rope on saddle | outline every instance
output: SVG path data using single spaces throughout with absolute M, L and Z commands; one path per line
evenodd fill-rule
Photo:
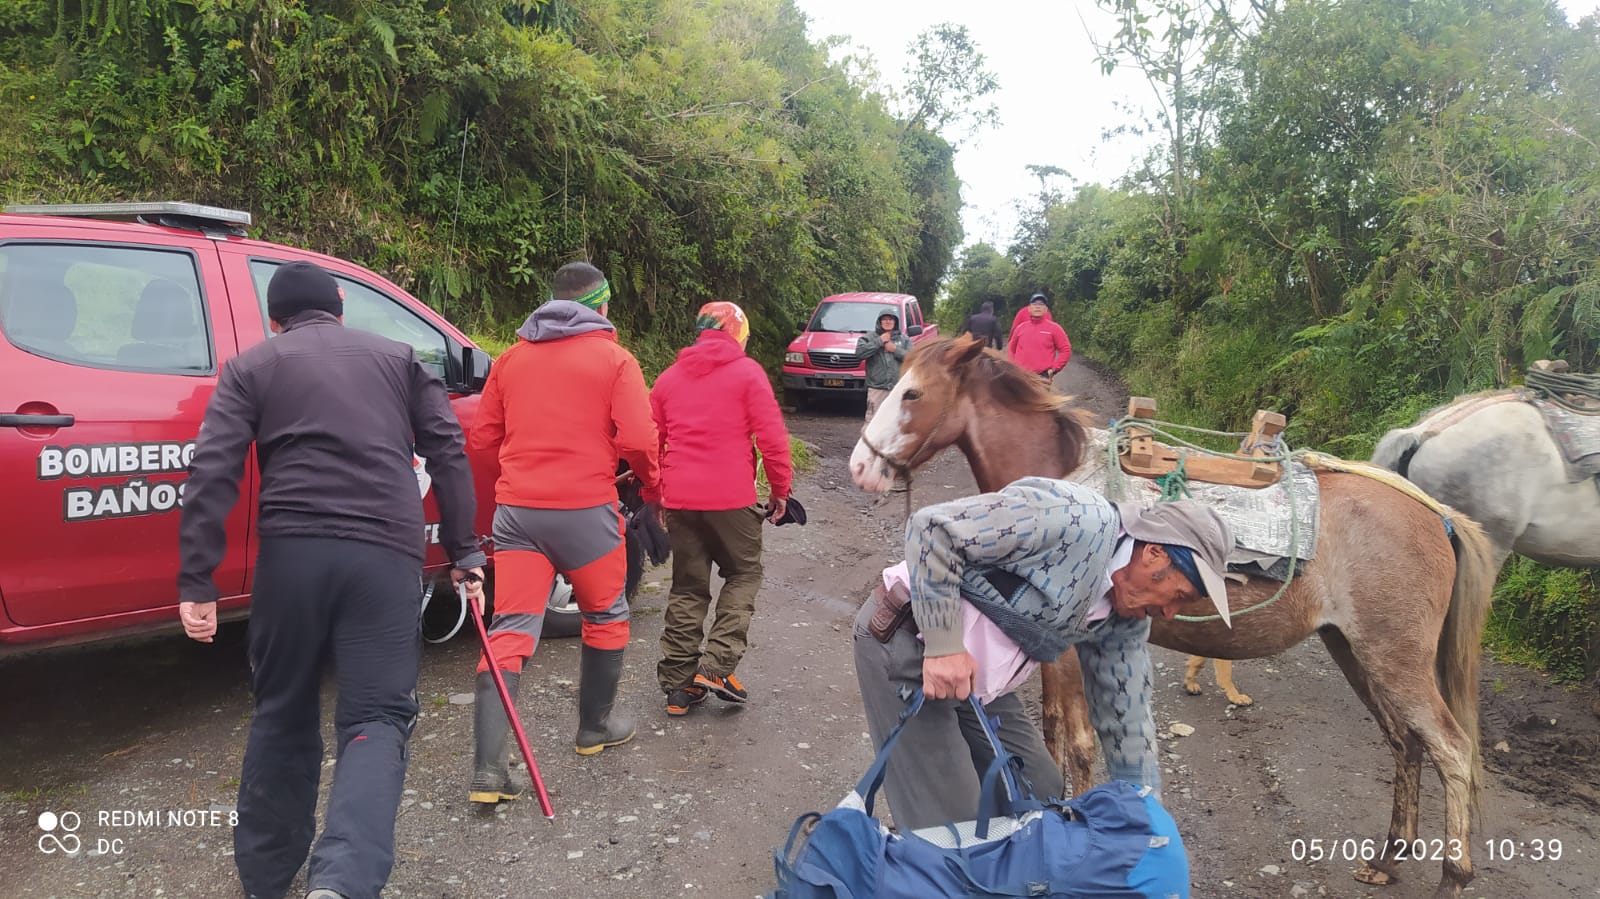
M 1311 455 L 1307 450 L 1291 451 L 1280 436 L 1260 448 L 1269 450 L 1266 455 L 1249 455 L 1212 450 L 1175 435 L 1171 430 L 1182 430 L 1203 435 L 1234 438 L 1249 437 L 1249 432 L 1228 432 L 1131 417 L 1113 421 L 1108 441 L 1107 496 L 1120 501 L 1128 496 L 1128 474 L 1122 470 L 1119 458 L 1124 448 L 1129 427 L 1138 427 L 1181 449 L 1176 470 L 1155 479 L 1161 490 L 1160 501 L 1167 502 L 1190 496 L 1184 460 L 1187 455 L 1196 453 L 1222 458 L 1256 462 L 1276 462 L 1282 465 L 1290 516 L 1290 553 L 1286 577 L 1281 587 L 1269 599 L 1232 613 L 1232 618 L 1271 606 L 1282 597 L 1295 578 L 1300 537 L 1297 497 L 1290 463 Z M 1195 622 L 1221 620 L 1221 615 L 1214 614 L 1202 616 L 1176 615 L 1176 621 Z M 1258 447 L 1243 447 L 1248 451 Z
M 1597 406 L 1576 404 L 1565 398 L 1569 395 L 1580 395 L 1600 404 L 1600 374 L 1555 373 L 1532 369 L 1526 372 L 1524 380 L 1526 386 L 1540 392 L 1552 403 L 1570 411 L 1585 414 L 1594 414 Z
M 1192 498 L 1192 493 L 1189 489 L 1185 463 L 1187 455 L 1179 455 L 1175 471 L 1154 478 L 1161 491 L 1161 501 L 1171 501 L 1183 498 Z

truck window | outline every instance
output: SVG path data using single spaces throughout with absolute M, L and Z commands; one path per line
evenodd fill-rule
M 844 332 L 871 333 L 875 331 L 878 318 L 885 314 L 898 314 L 893 306 L 874 303 L 852 302 L 822 303 L 806 330 L 816 332 Z
M 446 379 L 448 345 L 445 336 L 420 316 L 398 301 L 362 283 L 336 272 L 331 272 L 344 293 L 344 325 L 374 333 L 413 346 L 420 362 L 441 379 Z M 264 326 L 267 322 L 266 301 L 268 285 L 279 262 L 251 259 L 250 266 Z
M 86 367 L 202 376 L 213 371 L 213 355 L 208 316 L 194 258 L 188 251 L 96 245 L 17 243 L 0 246 L 0 329 L 11 344 L 31 354 Z

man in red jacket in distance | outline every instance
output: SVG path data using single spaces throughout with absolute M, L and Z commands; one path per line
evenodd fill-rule
M 728 702 L 745 703 L 749 692 L 733 673 L 747 651 L 747 637 L 763 575 L 761 559 L 763 517 L 778 523 L 786 512 L 792 474 L 788 435 L 766 372 L 744 352 L 750 326 L 741 308 L 730 302 L 712 302 L 702 307 L 697 318 L 698 337 L 656 381 L 650 399 L 661 443 L 662 501 L 671 546 L 672 580 L 657 672 L 669 715 L 681 716 L 712 692 Z M 714 562 L 725 579 L 709 635 L 702 641 L 704 622 L 711 605 L 711 567 Z M 770 507 L 764 513 L 756 497 L 755 448 L 759 448 L 770 489 Z
M 626 552 L 615 480 L 619 456 L 629 463 L 647 503 L 657 499 L 659 442 L 650 413 L 648 390 L 635 357 L 617 343 L 615 328 L 608 319 L 610 288 L 600 269 L 582 262 L 565 265 L 555 273 L 551 300 L 538 307 L 517 332 L 519 339 L 492 366 L 468 441 L 472 451 L 494 454 L 499 463 L 494 524 L 496 596 L 489 637 L 493 658 L 514 698 L 523 666 L 535 650 L 556 572 L 568 578 L 582 615 L 577 752 L 586 756 L 630 740 L 636 731 L 631 717 L 612 712 L 629 634 L 629 608 L 625 594 Z M 486 664 L 480 659 L 476 683 L 475 770 L 468 799 L 488 805 L 517 796 L 508 773 L 508 723 Z
M 1067 364 L 1071 356 L 1071 345 L 1063 329 L 1051 317 L 1044 294 L 1034 294 L 1025 310 L 1029 316 L 1025 321 L 1020 314 L 1014 324 L 1008 344 L 1008 354 L 1011 360 L 1019 366 L 1038 375 L 1048 381 Z

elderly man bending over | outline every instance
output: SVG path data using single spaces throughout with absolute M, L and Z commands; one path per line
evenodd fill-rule
M 1192 501 L 1163 502 L 1151 508 L 1112 502 L 1088 486 L 1045 478 L 1023 478 L 998 491 L 923 508 L 909 520 L 906 533 L 910 615 L 896 609 L 898 590 L 877 591 L 858 614 L 854 636 L 857 674 L 872 737 L 880 747 L 905 707 L 904 695 L 921 686 L 930 702 L 908 724 L 889 762 L 885 789 L 898 827 L 916 829 L 970 819 L 977 807 L 981 775 L 993 754 L 965 698 L 975 690 L 999 722 L 1000 741 L 1023 760 L 1023 773 L 1040 797 L 1063 795 L 1061 773 L 1045 749 L 1042 734 L 1013 692 L 1039 664 L 1077 646 L 1091 719 L 1103 746 L 1110 777 L 1160 789 L 1151 706 L 1151 671 L 1147 643 L 1151 616 L 1173 617 L 1181 605 L 1207 596 L 1226 621 L 1228 608 L 1222 572 L 1234 541 L 1228 525 L 1213 509 Z

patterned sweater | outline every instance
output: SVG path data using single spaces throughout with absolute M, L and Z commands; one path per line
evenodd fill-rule
M 1052 661 L 1069 646 L 1076 646 L 1083 672 L 1090 718 L 1104 749 L 1110 777 L 1160 788 L 1151 706 L 1152 680 L 1148 646 L 1149 622 L 1112 615 L 1092 624 L 1084 621 L 1099 596 L 1121 532 L 1120 519 L 1114 506 L 1093 488 L 1067 481 L 1025 477 L 996 492 L 926 507 L 910 518 L 906 538 L 913 612 L 930 656 L 963 652 L 960 597 L 970 600 L 1036 661 Z

